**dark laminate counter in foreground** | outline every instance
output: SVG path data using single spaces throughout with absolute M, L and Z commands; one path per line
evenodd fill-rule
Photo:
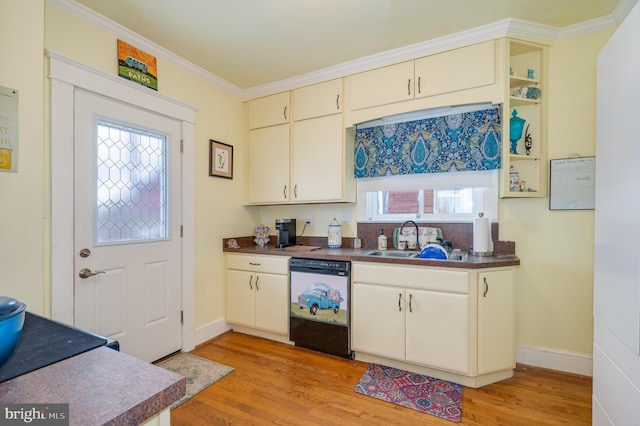
M 274 255 L 309 258 L 343 260 L 412 265 L 420 266 L 471 269 L 480 269 L 520 265 L 520 259 L 514 254 L 506 254 L 490 256 L 468 256 L 466 261 L 453 261 L 413 258 L 397 258 L 368 256 L 364 254 L 373 249 L 362 249 L 346 248 L 332 249 L 325 247 L 311 251 L 300 250 L 301 246 L 294 250 L 285 248 L 279 249 L 270 244 L 263 247 L 253 244 L 240 247 L 236 249 L 224 248 L 224 253 L 240 253 L 256 255 Z
M 156 415 L 183 396 L 186 388 L 186 379 L 182 376 L 106 347 L 100 347 L 23 375 L 0 384 L 0 403 L 36 404 L 47 403 L 68 403 L 70 425 L 137 425 Z

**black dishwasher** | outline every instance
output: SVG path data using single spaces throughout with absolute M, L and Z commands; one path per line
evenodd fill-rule
M 298 346 L 346 358 L 352 359 L 353 355 L 350 346 L 350 262 L 319 259 L 295 258 L 290 258 L 290 340 Z

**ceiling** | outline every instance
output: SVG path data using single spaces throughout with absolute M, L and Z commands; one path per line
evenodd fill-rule
M 494 23 L 509 18 L 515 18 L 560 29 L 600 18 L 615 16 L 621 8 L 627 13 L 638 0 L 327 0 L 75 0 L 85 6 L 224 80 L 242 90 L 293 78 L 399 48 L 440 38 Z

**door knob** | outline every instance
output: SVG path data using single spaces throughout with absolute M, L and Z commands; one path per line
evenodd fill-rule
M 105 271 L 101 271 L 93 272 L 89 269 L 85 268 L 79 272 L 79 277 L 83 279 L 85 279 L 95 275 L 106 273 Z

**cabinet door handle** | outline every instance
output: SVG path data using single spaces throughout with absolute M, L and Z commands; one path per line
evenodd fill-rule
M 287 197 L 287 185 L 285 185 L 284 187 L 283 194 L 285 200 Z
M 285 106 L 283 111 L 283 115 L 285 120 L 287 119 L 287 106 Z
M 483 278 L 485 287 L 483 294 L 483 297 L 486 297 L 487 294 L 489 289 L 488 283 L 486 277 Z
M 294 198 L 297 198 L 298 196 L 297 189 L 297 185 L 298 184 L 294 185 Z
M 408 95 L 411 95 L 410 87 L 411 81 L 410 77 L 408 80 L 408 86 L 407 84 L 408 91 Z
M 258 277 L 257 275 L 255 284 L 256 288 L 256 291 L 259 291 L 259 287 L 258 285 L 259 279 L 259 275 Z
M 398 306 L 400 313 L 402 310 L 401 305 L 401 301 L 402 293 L 399 293 Z
M 336 98 L 336 107 L 338 111 L 340 108 L 339 103 L 340 95 L 338 94 Z
M 251 290 L 253 290 L 252 279 L 253 281 L 253 275 L 251 275 L 250 278 L 249 285 Z
M 421 91 L 421 77 L 419 77 L 418 80 L 418 92 L 420 95 Z
M 409 311 L 411 314 L 412 310 L 412 294 L 410 294 L 409 297 Z

